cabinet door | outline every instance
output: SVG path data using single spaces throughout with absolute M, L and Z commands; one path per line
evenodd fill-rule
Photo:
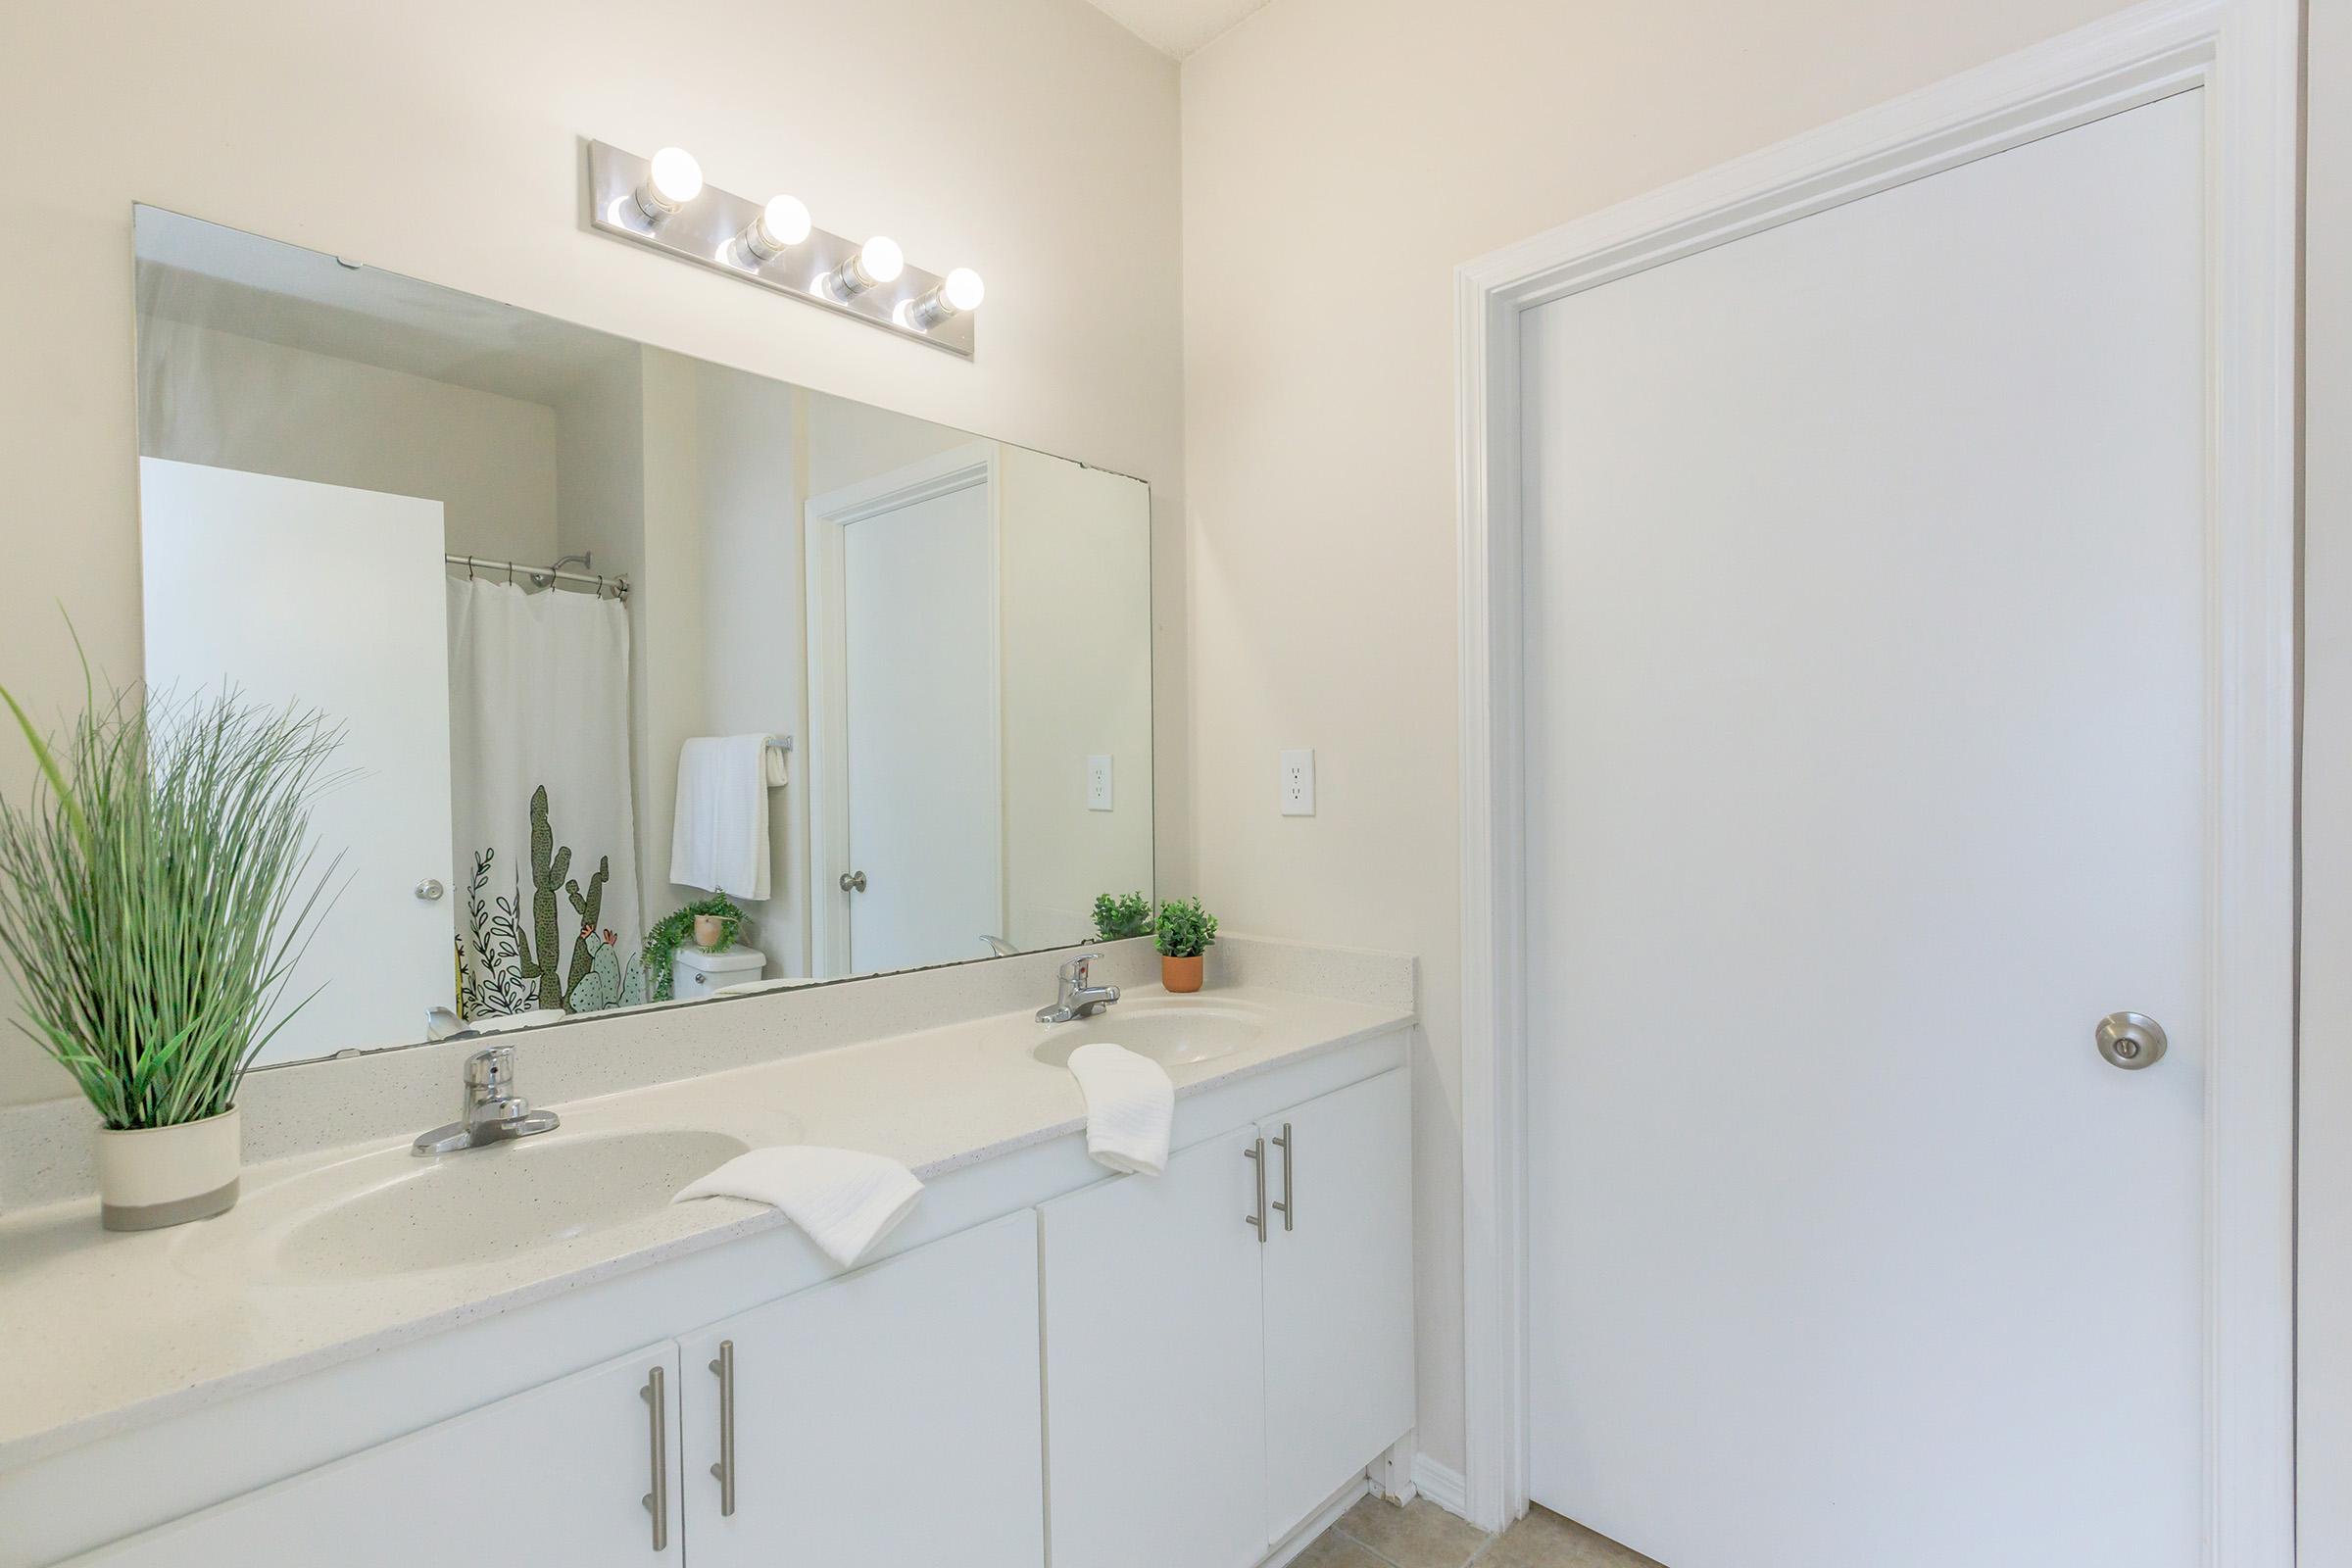
M 684 1339 L 687 1516 L 695 1566 L 954 1563 L 960 1568 L 1039 1568 L 1044 1561 L 1036 1220 L 1026 1210 L 776 1301 Z M 732 1367 L 733 1513 L 724 1513 L 722 1370 Z
M 1398 1069 L 1294 1107 L 1262 1124 L 1276 1201 L 1291 1194 L 1291 1211 L 1273 1222 L 1263 1261 L 1270 1542 L 1285 1535 L 1413 1426 L 1415 1409 L 1410 1183 L 1410 1104 L 1407 1073 Z
M 1244 1129 L 1176 1153 L 1161 1178 L 1122 1177 L 1047 1204 L 1042 1214 L 1051 1524 L 1054 1568 L 1245 1568 L 1265 1555 L 1264 1428 L 1258 1234 L 1245 1220 L 1254 1210 L 1253 1131 Z
M 192 1564 L 234 1564 L 241 1568 L 413 1568 L 484 1549 L 505 1560 L 565 1564 L 567 1568 L 632 1568 L 681 1562 L 676 1457 L 677 1345 L 662 1344 L 511 1397 L 92 1552 L 75 1562 L 114 1568 L 185 1568 Z M 666 1503 L 659 1551 L 647 1497 L 658 1490 Z M 661 1386 L 661 1436 L 657 1441 L 646 1391 Z M 664 1487 L 652 1481 L 657 1450 L 667 1473 Z

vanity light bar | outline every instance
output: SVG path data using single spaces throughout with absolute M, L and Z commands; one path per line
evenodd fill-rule
M 698 162 L 680 148 L 663 148 L 648 160 L 597 140 L 587 147 L 588 221 L 593 229 L 856 318 L 968 359 L 975 353 L 974 315 L 985 293 L 979 275 L 966 267 L 942 276 L 906 265 L 901 247 L 884 235 L 852 240 L 814 227 L 806 205 L 786 194 L 760 203 L 705 183 Z

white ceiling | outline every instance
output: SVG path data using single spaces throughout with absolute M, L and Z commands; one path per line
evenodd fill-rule
M 1269 0 L 1091 0 L 1094 5 L 1149 43 L 1181 61 L 1266 4 Z

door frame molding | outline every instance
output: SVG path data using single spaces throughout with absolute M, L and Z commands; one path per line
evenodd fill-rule
M 1547 302 L 2195 87 L 2206 93 L 2208 530 L 2217 636 L 2207 683 L 2218 745 L 2213 762 L 2212 1037 L 2207 1054 L 2204 1562 L 2233 1568 L 2291 1568 L 2293 1557 L 2293 1156 L 2295 899 L 2296 549 L 2295 408 L 2300 37 L 2295 0 L 2157 0 L 1467 263 L 1456 270 L 1460 730 L 1465 1475 L 1470 1519 L 1494 1529 L 1527 1511 L 1529 1472 L 1523 738 L 1520 600 L 1519 314 Z
M 985 487 L 990 544 L 990 729 L 997 757 L 983 785 L 995 799 L 989 813 L 997 834 L 993 854 L 997 876 L 998 929 L 1003 930 L 1005 888 L 1003 808 L 1001 457 L 997 442 L 977 440 L 808 499 L 805 505 L 804 540 L 809 748 L 805 767 L 809 803 L 808 908 L 809 912 L 811 974 L 834 979 L 851 973 L 850 894 L 838 888 L 838 879 L 849 867 L 849 756 L 847 673 L 842 654 L 846 630 L 844 531 L 853 524 L 962 489 Z

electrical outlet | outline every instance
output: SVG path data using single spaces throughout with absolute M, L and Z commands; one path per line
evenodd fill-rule
M 1310 816 L 1315 814 L 1315 778 L 1314 754 L 1311 749 L 1284 750 L 1280 755 L 1280 793 L 1281 814 L 1293 816 Z
M 1112 759 L 1110 755 L 1091 755 L 1087 760 L 1087 808 L 1096 811 L 1109 811 L 1113 809 L 1112 795 Z

